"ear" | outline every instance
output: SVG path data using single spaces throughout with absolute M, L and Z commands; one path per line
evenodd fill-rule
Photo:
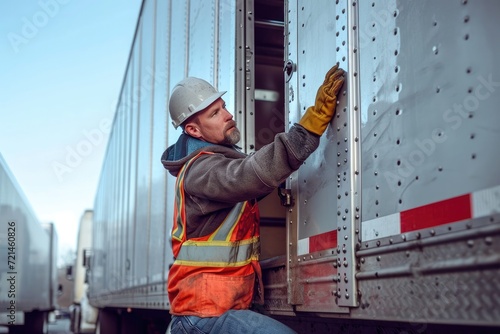
M 195 138 L 201 138 L 202 136 L 202 135 L 199 128 L 197 124 L 193 122 L 189 122 L 189 123 L 185 125 L 185 127 L 184 131 L 189 135 Z

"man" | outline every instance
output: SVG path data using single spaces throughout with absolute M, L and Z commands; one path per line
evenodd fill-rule
M 324 82 L 319 88 L 314 106 L 309 107 L 299 122 L 290 128 L 289 132 L 276 135 L 274 141 L 248 157 L 236 149 L 235 145 L 240 139 L 240 133 L 232 116 L 226 109 L 224 101 L 221 97 L 225 92 L 219 92 L 206 81 L 196 78 L 187 78 L 175 86 L 170 97 L 169 110 L 175 127 L 182 126 L 183 132 L 178 140 L 163 153 L 162 162 L 165 168 L 177 178 L 172 243 L 175 260 L 169 272 L 168 289 L 172 316 L 172 333 L 295 333 L 290 329 L 277 321 L 248 309 L 253 301 L 263 302 L 263 289 L 261 271 L 258 260 L 259 252 L 259 221 L 257 199 L 269 194 L 303 163 L 319 144 L 319 140 L 334 115 L 338 93 L 344 81 L 343 72 L 336 64 L 326 75 Z

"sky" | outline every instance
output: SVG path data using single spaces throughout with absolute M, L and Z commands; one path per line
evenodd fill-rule
M 59 264 L 67 261 L 71 252 L 76 250 L 76 238 L 79 220 L 86 209 L 92 209 L 98 181 L 112 121 L 125 71 L 142 0 L 5 0 L 0 2 L 0 152 L 41 222 L 51 222 L 55 224 L 59 240 Z

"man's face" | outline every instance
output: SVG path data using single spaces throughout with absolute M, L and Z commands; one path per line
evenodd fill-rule
M 225 103 L 223 99 L 220 98 L 217 100 L 204 110 L 196 114 L 195 119 L 187 124 L 185 129 L 187 133 L 196 138 L 212 143 L 232 146 L 240 141 L 240 132 L 236 126 L 236 122 L 233 120 L 233 116 L 229 113 L 225 107 Z

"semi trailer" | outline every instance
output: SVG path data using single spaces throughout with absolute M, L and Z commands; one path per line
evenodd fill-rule
M 159 160 L 163 151 L 176 141 L 181 132 L 172 126 L 168 110 L 169 94 L 176 83 L 188 76 L 203 78 L 222 91 L 228 110 L 232 112 L 242 135 L 239 145 L 246 154 L 254 153 L 298 121 L 311 104 L 327 70 L 337 62 L 346 72 L 346 81 L 340 93 L 335 116 L 315 153 L 276 191 L 260 201 L 261 223 L 261 258 L 265 287 L 265 305 L 254 309 L 276 318 L 299 332 L 326 333 L 337 331 L 428 332 L 447 330 L 458 332 L 497 331 L 500 326 L 500 151 L 496 146 L 500 139 L 500 68 L 496 65 L 500 55 L 498 38 L 500 2 L 485 0 L 474 1 L 332 0 L 209 0 L 167 1 L 143 0 L 95 198 L 89 284 L 89 302 L 99 309 L 97 331 L 103 333 L 146 332 L 146 328 L 164 331 L 170 320 L 166 283 L 173 258 L 169 237 L 172 226 L 175 179 L 165 171 Z
M 37 334 L 46 333 L 48 324 L 48 315 L 57 308 L 57 291 L 58 287 L 57 274 L 57 234 L 53 223 L 41 223 L 36 216 L 29 202 L 3 157 L 0 155 L 0 264 L 0 325 L 8 326 L 10 333 L 30 333 Z

